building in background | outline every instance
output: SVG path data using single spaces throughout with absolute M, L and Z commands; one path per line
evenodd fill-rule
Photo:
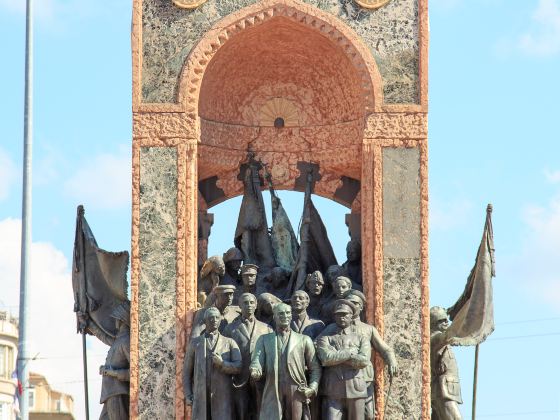
M 14 406 L 14 397 L 17 385 L 17 380 L 12 378 L 12 375 L 15 370 L 17 354 L 18 332 L 18 319 L 11 316 L 7 311 L 0 311 L 0 420 L 10 420 L 15 419 Z
M 0 420 L 16 420 L 16 413 L 14 407 L 14 397 L 17 385 L 17 379 L 11 377 L 16 368 L 18 335 L 18 319 L 11 316 L 7 311 L 0 311 Z M 30 407 L 30 420 L 76 420 L 73 411 L 73 400 L 72 396 L 53 390 L 43 375 L 31 372 L 30 379 L 29 403 Z

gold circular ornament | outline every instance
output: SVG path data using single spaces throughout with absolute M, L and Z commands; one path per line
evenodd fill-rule
M 385 5 L 391 1 L 392 0 L 355 0 L 357 4 L 364 8 L 369 9 L 377 9 Z
M 172 0 L 174 5 L 180 8 L 189 9 L 194 9 L 198 7 L 207 1 L 208 0 Z

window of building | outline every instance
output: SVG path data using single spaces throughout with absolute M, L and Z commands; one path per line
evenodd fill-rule
M 56 401 L 56 410 L 57 412 L 61 412 L 62 411 L 61 408 L 61 401 L 62 400 L 58 399 Z
M 29 407 L 30 409 L 34 408 L 34 399 L 35 401 L 34 394 L 34 390 L 29 390 Z
M 7 361 L 8 363 L 7 356 L 7 352 L 8 348 L 4 345 L 0 345 L 0 378 L 7 378 L 9 368 L 8 370 Z

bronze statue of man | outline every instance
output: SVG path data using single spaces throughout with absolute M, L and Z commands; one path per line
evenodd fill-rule
M 452 349 L 450 344 L 453 338 L 449 336 L 448 331 L 449 324 L 447 312 L 444 308 L 435 306 L 430 309 L 431 347 L 431 388 L 432 420 L 461 420 L 462 418 L 458 405 L 462 403 L 460 384 L 457 363 Z
M 198 288 L 199 292 L 203 292 L 207 295 L 209 295 L 215 287 L 221 284 L 221 280 L 225 273 L 225 266 L 221 256 L 214 255 L 208 258 L 204 263 L 201 269 L 200 275 L 200 279 L 198 283 Z
M 292 330 L 309 337 L 313 340 L 322 332 L 326 325 L 321 320 L 312 318 L 308 315 L 307 310 L 310 301 L 309 296 L 304 290 L 298 290 L 293 293 L 291 300 L 292 316 L 291 326 Z
M 241 285 L 236 287 L 236 290 L 234 296 L 234 301 L 238 300 L 241 294 L 246 293 L 250 293 L 256 295 L 257 284 L 258 266 L 253 264 L 244 264 L 241 268 Z
M 325 312 L 325 306 L 326 300 L 323 292 L 324 290 L 325 282 L 322 273 L 319 271 L 315 271 L 307 275 L 305 283 L 305 289 L 310 299 L 309 305 L 306 312 L 313 318 L 320 319 L 324 322 L 329 319 Z
M 343 263 L 342 267 L 346 273 L 345 275 L 352 280 L 352 289 L 362 290 L 362 273 L 361 250 L 361 243 L 358 239 L 353 239 L 348 242 L 346 249 L 347 261 Z
M 255 312 L 257 305 L 256 297 L 250 293 L 243 293 L 240 297 L 238 303 L 242 314 L 224 329 L 224 335 L 230 337 L 235 340 L 241 352 L 242 360 L 242 365 L 241 372 L 233 377 L 233 391 L 235 412 L 237 420 L 250 419 L 256 419 L 260 408 L 260 402 L 262 395 L 262 384 L 254 381 L 250 381 L 250 372 L 249 368 L 257 340 L 263 335 L 273 332 L 271 327 L 255 318 Z
M 366 300 L 364 294 L 357 290 L 352 290 L 347 294 L 346 299 L 355 305 L 356 311 L 353 320 L 355 330 L 370 342 L 372 349 L 379 353 L 388 367 L 389 375 L 392 377 L 398 375 L 398 365 L 394 352 L 381 337 L 377 330 L 374 326 L 361 321 L 360 316 L 364 308 Z M 373 365 L 371 364 L 365 369 L 366 377 L 366 382 L 368 382 L 368 397 L 366 403 L 366 420 L 373 420 L 375 416 L 374 375 Z
M 259 416 L 259 420 L 298 420 L 310 418 L 310 400 L 317 395 L 321 374 L 321 368 L 315 354 L 315 349 L 311 339 L 290 329 L 292 315 L 290 306 L 280 303 L 274 306 L 274 318 L 276 326 L 275 332 L 261 336 L 257 342 L 250 368 L 251 377 L 255 380 L 260 380 L 264 375 L 265 383 Z
M 88 327 L 90 331 L 106 344 L 111 346 L 106 357 L 105 365 L 100 366 L 99 372 L 102 376 L 102 383 L 100 403 L 104 405 L 100 416 L 100 420 L 129 420 L 130 358 L 130 302 L 126 300 L 114 308 L 111 316 L 116 322 L 117 333 L 115 337 L 110 336 L 103 331 L 94 323 L 90 323 Z
M 340 276 L 336 277 L 332 283 L 333 296 L 330 300 L 326 302 L 325 307 L 325 316 L 329 324 L 335 321 L 334 312 L 334 308 L 338 299 L 344 299 L 351 289 L 352 291 L 352 282 L 347 276 Z
M 329 420 L 340 420 L 344 418 L 351 420 L 365 420 L 366 402 L 368 395 L 368 386 L 366 374 L 366 369 L 371 363 L 371 347 L 369 341 L 362 335 L 357 333 L 353 323 L 354 317 L 358 312 L 353 303 L 344 299 L 338 299 L 335 304 L 334 311 L 336 326 L 327 328 L 317 339 L 316 343 L 318 356 L 324 369 L 321 393 L 324 397 L 323 418 Z
M 222 317 L 218 308 L 212 307 L 205 311 L 204 316 L 205 330 L 203 334 L 190 340 L 186 352 L 183 373 L 183 383 L 186 404 L 192 406 L 192 419 L 208 420 L 213 419 L 234 420 L 233 399 L 231 376 L 240 373 L 242 366 L 241 353 L 235 341 L 231 338 L 221 335 L 218 329 Z
M 223 255 L 223 261 L 225 265 L 225 273 L 222 280 L 220 284 L 227 285 L 233 285 L 237 287 L 241 285 L 240 276 L 240 270 L 242 265 L 243 259 L 243 255 L 241 251 L 236 247 L 232 247 L 226 251 Z
M 196 337 L 202 334 L 205 329 L 204 315 L 209 308 L 214 307 L 218 309 L 221 315 L 221 319 L 219 327 L 219 331 L 222 333 L 227 325 L 237 318 L 240 312 L 238 306 L 232 306 L 235 289 L 235 286 L 229 285 L 218 285 L 208 297 L 207 302 L 207 307 L 198 310 L 194 315 L 193 326 L 191 333 L 191 337 Z

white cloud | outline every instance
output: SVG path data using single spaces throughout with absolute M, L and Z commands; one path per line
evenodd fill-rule
M 539 0 L 538 6 L 533 13 L 531 27 L 518 38 L 518 46 L 521 51 L 528 55 L 539 56 L 551 56 L 560 53 L 560 5 L 559 0 Z
M 527 230 L 524 240 L 524 250 L 517 263 L 518 267 L 517 271 L 527 292 L 539 300 L 548 304 L 560 313 L 560 195 L 555 195 L 546 206 L 530 205 L 526 206 L 523 217 Z
M 17 173 L 16 166 L 7 153 L 0 148 L 0 201 L 1 201 L 7 198 L 10 192 L 13 185 L 17 178 Z
M 73 312 L 73 297 L 69 262 L 62 252 L 49 243 L 33 243 L 31 247 L 29 286 L 29 334 L 28 338 L 30 355 L 38 357 L 30 363 L 30 370 L 45 375 L 52 388 L 74 396 L 74 411 L 77 419 L 85 419 L 84 408 L 81 337 L 75 332 L 75 316 Z M 20 248 L 21 221 L 14 219 L 0 220 L 0 287 L 3 302 L 16 315 L 19 296 Z M 98 403 L 101 382 L 97 373 L 99 365 L 103 364 L 108 347 L 93 338 L 88 338 L 88 363 L 90 391 L 90 412 L 94 418 L 99 416 L 101 407 Z
M 70 175 L 64 185 L 65 192 L 87 208 L 108 209 L 116 209 L 130 206 L 131 198 L 131 159 L 129 149 L 123 147 L 117 154 L 101 154 L 92 158 L 81 166 L 75 173 Z
M 467 224 L 471 220 L 473 206 L 472 202 L 465 198 L 455 198 L 446 202 L 433 197 L 430 202 L 429 223 L 430 229 L 446 231 L 452 230 L 458 228 Z
M 557 170 L 553 171 L 548 168 L 544 168 L 544 174 L 548 182 L 553 184 L 560 183 L 560 170 Z

